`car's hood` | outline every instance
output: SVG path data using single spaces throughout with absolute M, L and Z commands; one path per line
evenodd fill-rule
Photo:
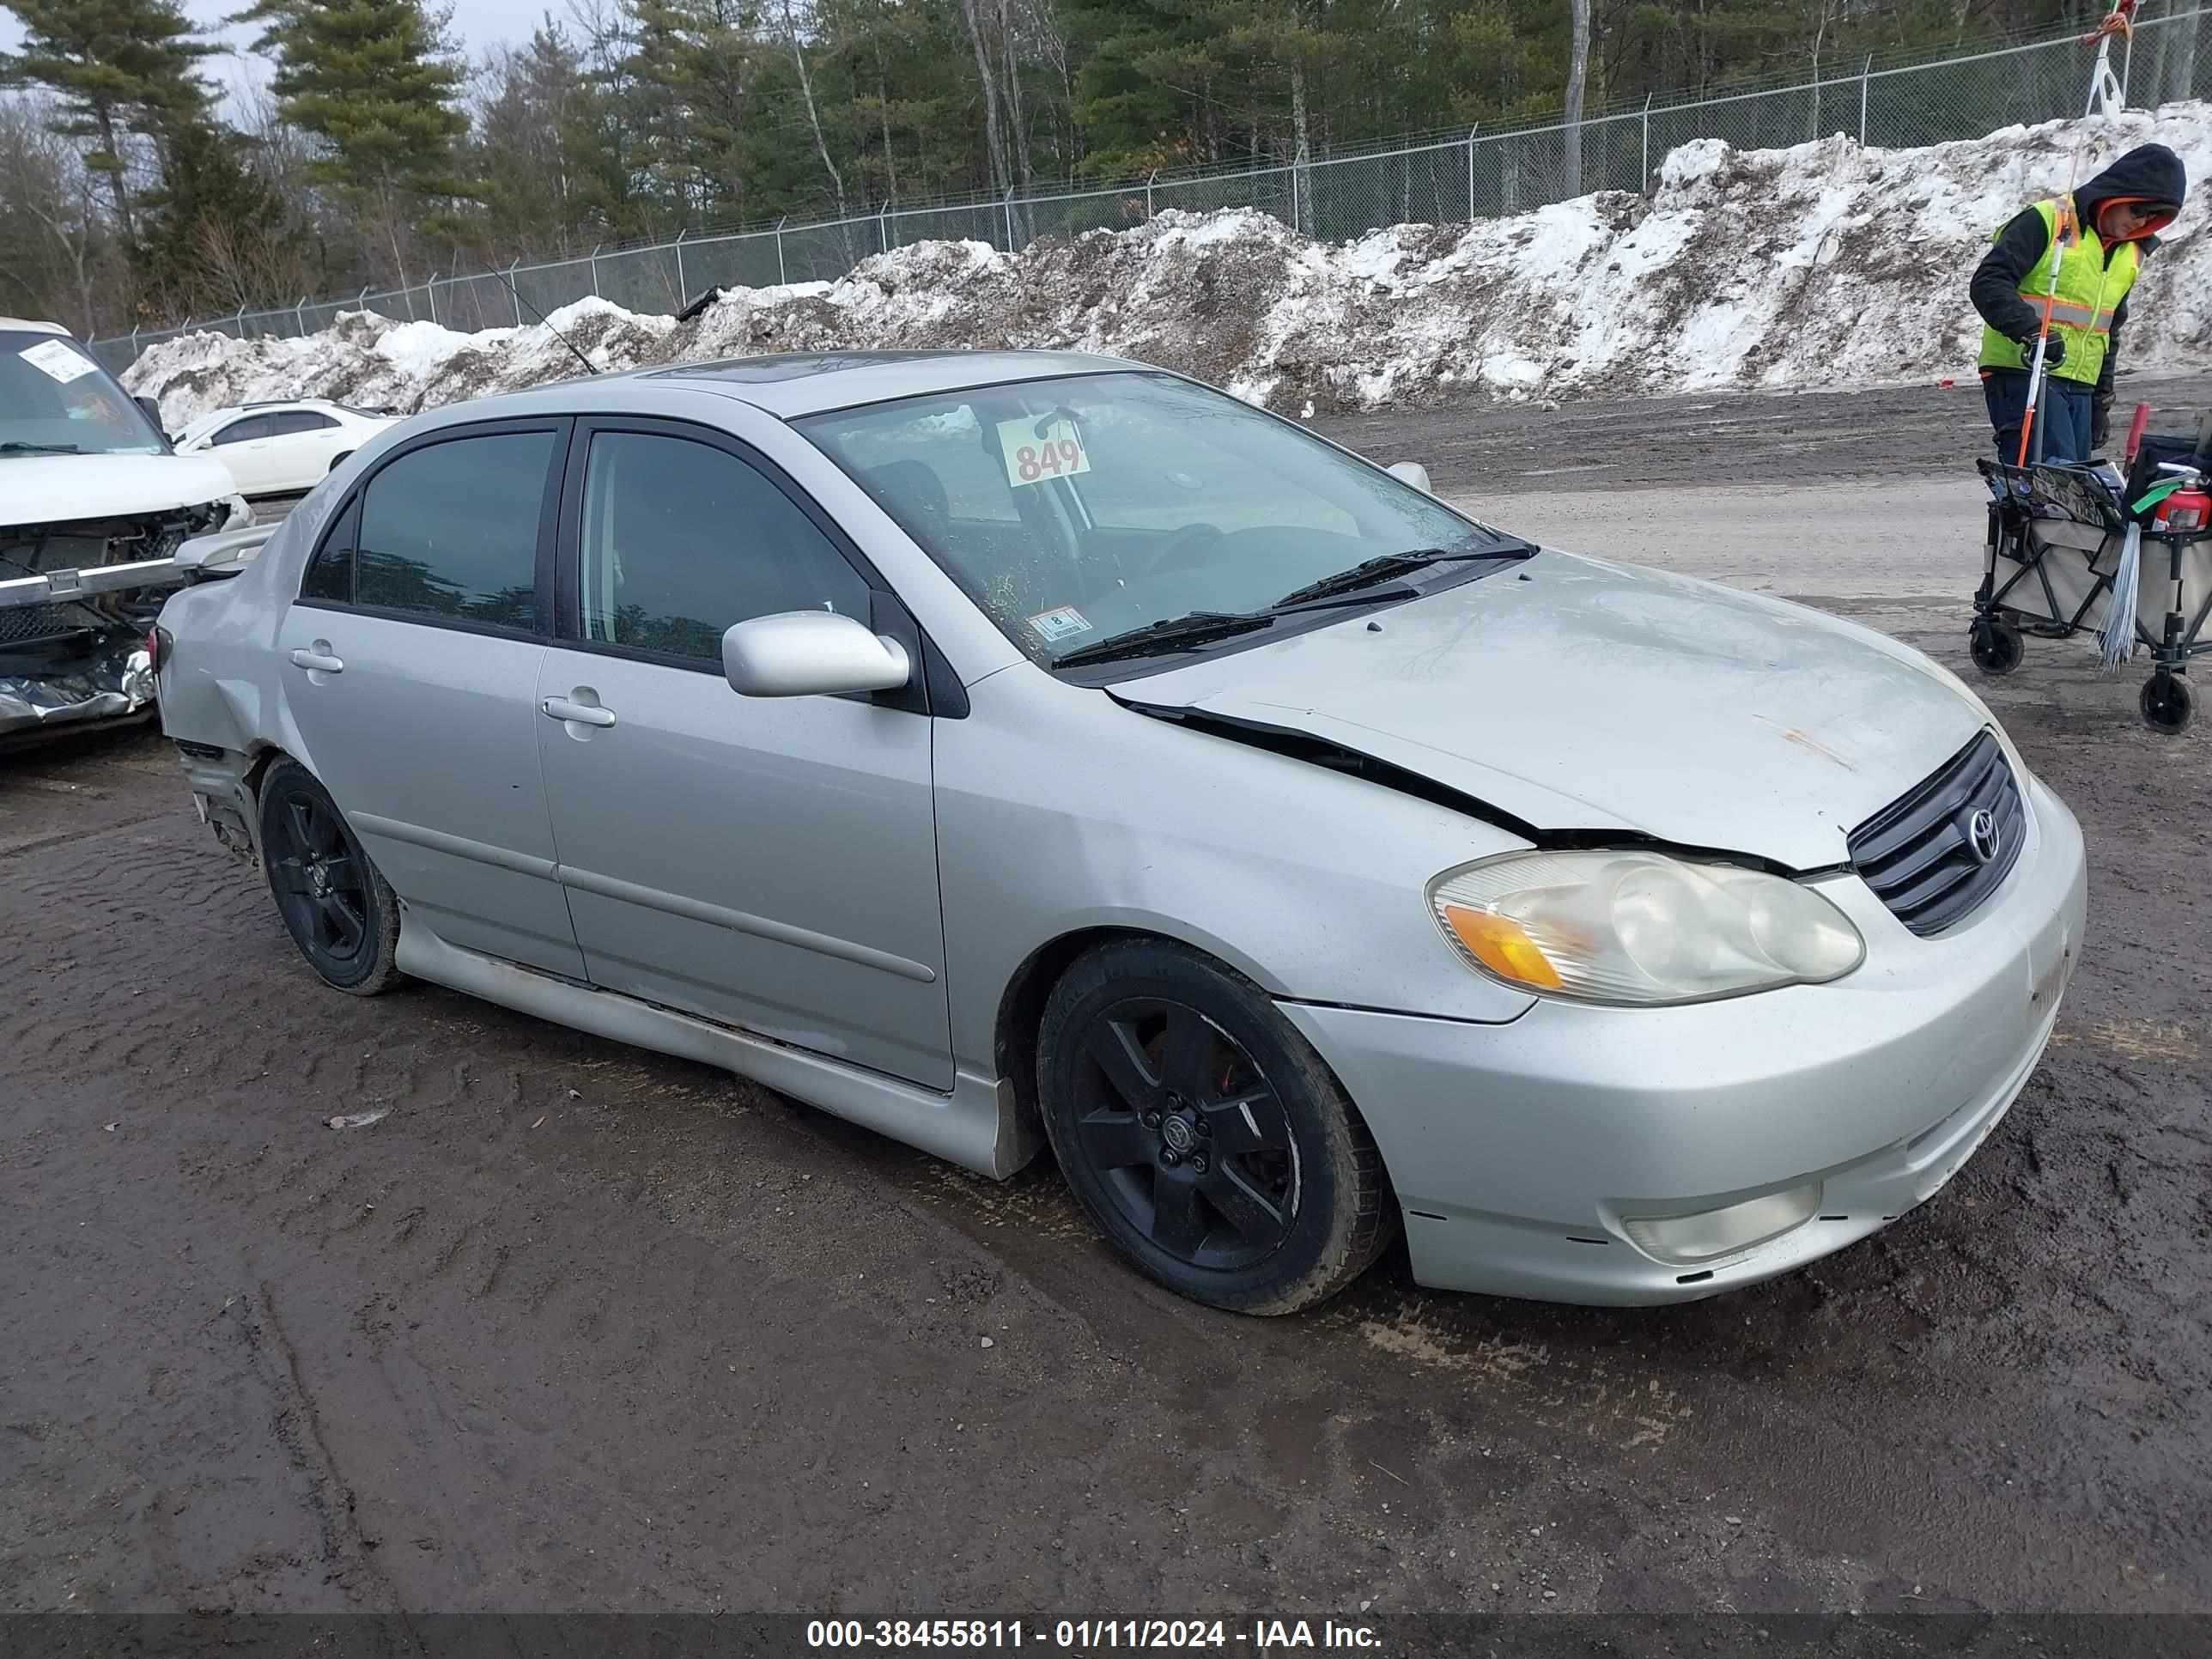
M 33 455 L 0 456 L 0 521 L 10 525 L 45 524 L 163 511 L 207 503 L 235 494 L 236 485 L 222 462 L 210 458 L 173 455 Z
M 1547 551 L 1520 566 L 1422 599 L 1114 687 L 1121 702 L 1303 732 L 1428 778 L 1543 831 L 1631 832 L 1690 848 L 1748 854 L 1800 871 L 1845 862 L 1848 832 L 1938 769 L 1986 723 L 1984 714 L 1910 647 L 1808 609 L 1684 577 Z

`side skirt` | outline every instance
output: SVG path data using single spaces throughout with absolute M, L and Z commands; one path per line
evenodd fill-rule
M 413 916 L 404 915 L 396 964 L 405 973 L 529 1015 L 623 1042 L 720 1067 L 988 1176 L 1001 1179 L 1012 1176 L 1039 1151 L 1040 1136 L 1026 1125 L 1007 1082 L 958 1071 L 951 1093 L 941 1094 L 615 993 L 581 986 L 449 945 Z

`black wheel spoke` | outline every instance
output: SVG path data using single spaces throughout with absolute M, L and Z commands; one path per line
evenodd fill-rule
M 1105 1076 L 1115 1092 L 1133 1109 L 1155 1104 L 1160 1092 L 1160 1084 L 1152 1071 L 1142 1049 L 1127 1024 L 1119 1019 L 1106 1018 L 1094 1024 L 1087 1046 L 1091 1058 Z
M 321 902 L 324 913 L 331 926 L 332 935 L 332 947 L 337 955 L 349 955 L 357 948 L 365 933 L 365 918 L 346 895 L 334 892 L 325 896 Z
M 1217 1049 L 1216 1032 L 1194 1009 L 1174 1005 L 1168 1012 L 1162 1046 L 1160 1073 L 1165 1089 L 1188 1101 L 1197 1103 L 1217 1092 L 1212 1083 L 1212 1063 Z
M 1232 1166 L 1216 1165 L 1202 1181 L 1200 1188 L 1207 1202 L 1243 1237 L 1253 1243 L 1272 1246 L 1280 1243 L 1288 1228 L 1288 1217 L 1276 1204 L 1256 1192 Z
M 1154 1182 L 1154 1204 L 1152 1232 L 1152 1242 L 1178 1258 L 1188 1260 L 1194 1256 L 1204 1240 L 1207 1230 L 1197 1186 L 1188 1177 L 1164 1172 Z
M 295 796 L 285 803 L 285 813 L 295 848 L 303 853 L 319 851 L 313 834 L 312 805 L 304 796 Z
M 1089 1114 L 1079 1121 L 1085 1152 L 1094 1166 L 1102 1170 L 1115 1170 L 1150 1164 L 1157 1143 L 1155 1136 L 1143 1126 L 1133 1113 L 1104 1110 Z
M 301 861 L 296 858 L 284 858 L 271 860 L 269 866 L 270 882 L 273 888 L 280 896 L 296 896 L 305 894 L 308 890 L 308 880 Z
M 363 886 L 359 867 L 351 856 L 342 848 L 324 862 L 324 869 L 328 883 L 332 890 L 351 895 L 360 894 Z
M 1291 1143 L 1287 1118 L 1272 1090 L 1263 1086 L 1250 1088 L 1205 1108 L 1205 1118 L 1210 1132 L 1209 1150 L 1217 1158 L 1236 1158 L 1264 1150 L 1286 1150 Z

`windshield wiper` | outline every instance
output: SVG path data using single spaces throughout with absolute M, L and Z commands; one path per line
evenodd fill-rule
M 1054 669 L 1184 649 L 1188 647 L 1273 626 L 1276 617 L 1266 612 L 1235 613 L 1199 611 L 1153 622 L 1083 646 L 1055 658 L 1051 665 Z
M 0 441 L 0 455 L 40 453 L 59 454 L 78 454 L 85 453 L 77 446 L 30 443 L 15 441 Z
M 1525 556 L 1535 550 L 1530 544 L 1510 540 L 1497 545 L 1470 549 L 1418 549 L 1373 557 L 1351 568 L 1323 577 L 1279 597 L 1270 608 L 1278 611 L 1356 591 L 1441 562 L 1499 557 Z

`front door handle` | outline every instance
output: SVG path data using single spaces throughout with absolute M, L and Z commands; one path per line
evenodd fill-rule
M 611 727 L 617 724 L 617 718 L 613 711 L 594 704 L 586 704 L 556 696 L 545 698 L 540 706 L 544 714 L 556 720 L 598 727 Z
M 313 649 L 303 648 L 292 650 L 289 659 L 295 665 L 308 671 L 332 674 L 343 672 L 343 664 L 341 659 L 329 653 L 328 642 L 318 641 Z

